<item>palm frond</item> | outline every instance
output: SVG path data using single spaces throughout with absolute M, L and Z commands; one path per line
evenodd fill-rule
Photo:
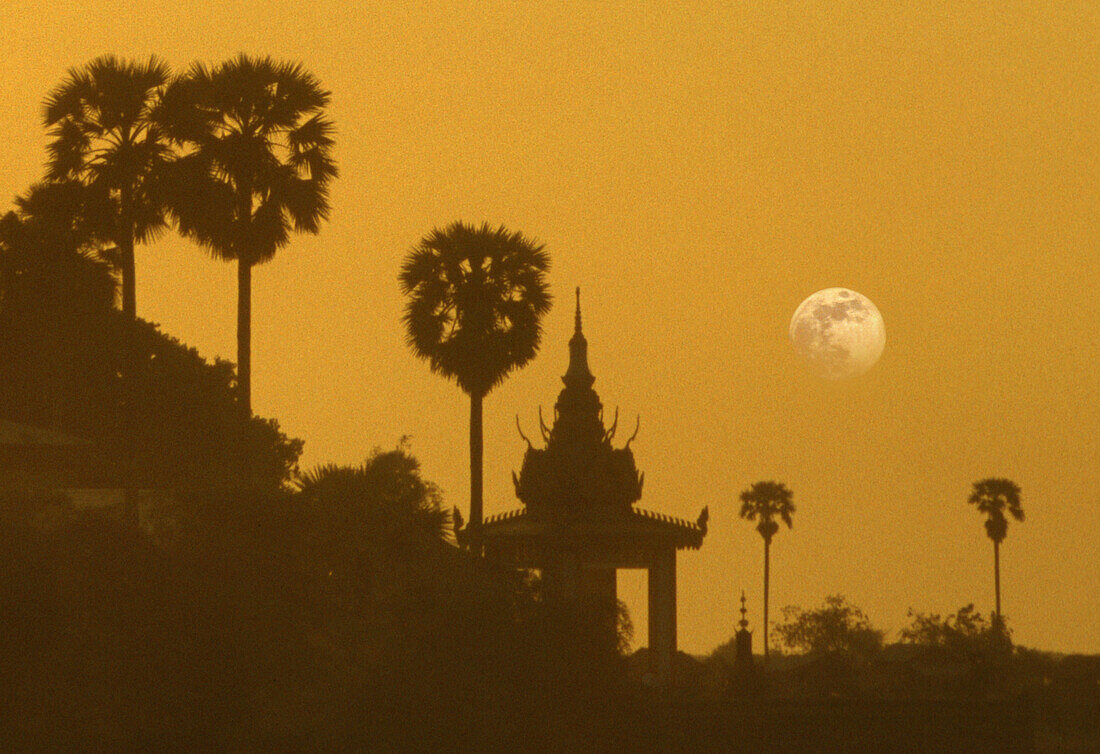
M 968 499 L 968 503 L 974 505 L 979 512 L 987 515 L 986 527 L 988 535 L 997 542 L 1003 541 L 1007 532 L 1006 512 L 1018 521 L 1024 521 L 1024 515 L 1020 496 L 1021 490 L 1013 481 L 1003 478 L 986 478 L 973 483 L 972 491 Z
M 337 173 L 330 151 L 332 126 L 317 110 L 327 102 L 327 95 L 300 64 L 281 64 L 268 57 L 255 58 L 242 54 L 211 69 L 197 64 L 169 86 L 164 96 L 165 129 L 186 149 L 203 156 L 214 179 L 233 189 L 231 232 L 219 234 L 229 244 L 217 252 L 224 258 L 244 257 L 254 263 L 264 262 L 289 241 L 289 232 L 317 233 L 329 214 L 328 183 Z M 218 235 L 208 232 L 195 239 L 208 245 L 218 243 Z M 196 223 L 180 227 L 186 233 L 196 233 Z M 254 210 L 246 214 L 241 207 L 250 205 Z
M 540 318 L 550 307 L 551 300 L 544 277 L 550 262 L 541 245 L 516 232 L 486 224 L 477 227 L 459 222 L 431 230 L 404 258 L 398 279 L 402 291 L 409 297 L 404 318 L 410 346 L 418 357 L 427 359 L 432 370 L 456 381 L 467 394 L 485 394 L 501 383 L 510 372 L 528 363 L 536 355 L 541 336 Z
M 778 530 L 778 524 L 774 524 L 774 518 L 778 516 L 790 529 L 793 524 L 793 514 L 795 510 L 792 492 L 782 483 L 771 481 L 755 482 L 740 494 L 741 507 L 740 516 L 750 521 L 759 520 L 758 529 L 763 536 L 765 529 L 774 532 Z

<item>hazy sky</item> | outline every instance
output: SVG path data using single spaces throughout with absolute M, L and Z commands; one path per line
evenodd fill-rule
M 608 413 L 620 405 L 622 427 L 642 421 L 633 449 L 646 478 L 643 506 L 693 520 L 708 504 L 711 530 L 701 551 L 679 554 L 680 648 L 708 652 L 735 631 L 737 597 L 745 587 L 754 628 L 760 623 L 762 541 L 751 525 L 737 518 L 737 494 L 755 480 L 780 479 L 795 491 L 795 528 L 778 533 L 772 549 L 772 605 L 818 605 L 827 594 L 843 593 L 882 627 L 896 632 L 908 610 L 947 612 L 972 602 L 988 614 L 993 605 L 992 546 L 966 497 L 974 479 L 1006 475 L 1021 485 L 1027 521 L 1011 524 L 1002 552 L 1003 604 L 1018 643 L 1063 651 L 1100 652 L 1100 9 L 1096 2 L 798 2 L 620 3 L 239 2 L 5 1 L 0 8 L 0 190 L 10 199 L 39 177 L 45 156 L 39 104 L 70 68 L 108 51 L 127 58 L 159 54 L 176 68 L 246 52 L 300 60 L 331 90 L 341 176 L 334 185 L 332 220 L 317 237 L 300 237 L 254 275 L 253 408 L 306 441 L 304 464 L 360 461 L 374 446 L 393 447 L 403 434 L 450 502 L 468 507 L 467 399 L 405 347 L 396 275 L 403 255 L 430 228 L 458 219 L 508 225 L 546 243 L 557 305 L 548 317 L 541 355 L 485 401 L 486 513 L 516 507 L 510 474 L 523 460 L 514 415 L 534 434 L 538 406 L 552 407 L 566 366 L 573 286 L 581 285 L 590 363 Z M 178 238 L 169 237 L 137 252 L 137 311 L 209 357 L 235 358 L 235 271 Z M 870 296 L 886 319 L 887 347 L 877 367 L 849 383 L 826 383 L 805 369 L 786 338 L 790 315 L 807 294 L 836 285 Z M 638 572 L 620 576 L 620 589 L 645 643 L 644 582 Z

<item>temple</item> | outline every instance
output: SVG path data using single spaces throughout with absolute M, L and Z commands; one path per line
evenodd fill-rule
M 540 569 L 545 586 L 567 596 L 585 594 L 612 600 L 616 598 L 616 570 L 622 568 L 648 570 L 649 640 L 653 674 L 660 684 L 670 683 L 677 646 L 676 623 L 676 550 L 700 548 L 708 527 L 705 507 L 695 523 L 635 507 L 641 497 L 644 475 L 639 473 L 629 446 L 637 432 L 619 449 L 612 445 L 618 422 L 617 413 L 610 427 L 604 426 L 602 404 L 592 386 L 595 380 L 587 364 L 587 342 L 583 334 L 578 290 L 574 333 L 569 343 L 570 360 L 555 408 L 552 428 L 547 428 L 539 412 L 544 447 L 538 448 L 519 432 L 528 445 L 518 477 L 513 471 L 514 488 L 523 508 L 486 518 L 480 533 L 486 557 L 520 568 Z

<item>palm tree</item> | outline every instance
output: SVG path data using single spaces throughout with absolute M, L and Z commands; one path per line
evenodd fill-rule
M 494 230 L 487 223 L 479 227 L 456 222 L 442 229 L 435 228 L 408 253 L 400 273 L 400 287 L 409 298 L 403 320 L 407 329 L 407 342 L 418 357 L 428 360 L 433 371 L 455 381 L 470 398 L 470 529 L 472 549 L 479 550 L 482 515 L 482 405 L 484 397 L 512 371 L 526 365 L 536 354 L 541 336 L 540 318 L 550 309 L 551 301 L 545 277 L 550 260 L 540 244 L 502 226 Z
M 197 63 L 167 88 L 161 119 L 168 133 L 187 151 L 173 167 L 168 187 L 170 208 L 181 232 L 197 241 L 217 258 L 238 263 L 238 384 L 240 405 L 245 416 L 251 415 L 251 267 L 268 261 L 289 242 L 291 231 L 316 234 L 329 213 L 328 188 L 338 171 L 331 155 L 333 125 L 323 114 L 331 94 L 298 63 L 278 63 L 267 57 L 255 59 L 243 54 L 212 69 Z
M 986 514 L 985 529 L 994 546 L 995 586 L 996 609 L 995 616 L 996 623 L 1001 626 L 1001 609 L 999 563 L 999 545 L 1007 536 L 1008 521 L 1005 515 L 1006 510 L 1018 521 L 1025 520 L 1020 498 L 1020 488 L 1010 480 L 1002 478 L 987 478 L 973 483 L 973 490 L 967 502 L 974 505 L 980 513 Z
M 44 120 L 51 138 L 46 178 L 51 181 L 74 180 L 88 187 L 97 196 L 98 213 L 89 217 L 98 227 L 99 234 L 114 243 L 113 260 L 122 274 L 122 309 L 127 318 L 136 318 L 135 244 L 153 240 L 165 227 L 165 216 L 159 186 L 164 167 L 172 157 L 168 142 L 156 119 L 160 98 L 169 77 L 169 68 L 155 56 L 142 63 L 127 62 L 106 54 L 82 67 L 69 70 L 68 77 L 48 95 L 44 105 Z
M 418 462 L 403 445 L 390 452 L 375 451 L 362 465 L 352 467 L 329 464 L 301 474 L 296 484 L 303 518 L 303 561 L 314 585 L 315 596 L 330 595 L 345 605 L 358 603 L 374 621 L 398 619 L 406 631 L 409 625 L 393 612 L 400 601 L 418 592 L 415 586 L 439 581 L 442 561 L 455 551 L 447 543 L 451 530 L 451 514 L 442 508 L 439 488 L 421 476 Z M 363 629 L 361 622 L 353 620 L 351 628 L 358 636 Z
M 323 518 L 331 525 L 329 533 L 348 546 L 370 542 L 374 546 L 399 550 L 403 547 L 446 543 L 451 531 L 450 513 L 443 509 L 441 493 L 434 484 L 422 478 L 419 463 L 404 443 L 395 450 L 384 452 L 377 450 L 360 466 L 323 465 L 301 474 L 294 483 L 309 513 L 317 524 Z
M 774 520 L 777 516 L 790 528 L 795 507 L 792 501 L 792 492 L 784 484 L 772 481 L 755 482 L 739 496 L 742 504 L 739 516 L 750 521 L 760 519 L 756 527 L 764 541 L 764 601 L 763 605 L 764 631 L 764 656 L 766 662 L 768 651 L 769 552 L 772 539 L 779 529 L 779 524 Z

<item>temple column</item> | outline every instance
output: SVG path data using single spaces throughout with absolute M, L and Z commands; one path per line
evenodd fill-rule
M 575 600 L 580 594 L 582 576 L 579 558 L 577 553 L 569 550 L 562 550 L 543 568 L 543 576 L 548 593 L 560 599 Z
M 674 547 L 667 547 L 658 552 L 651 563 L 648 572 L 649 643 L 652 660 L 652 671 L 660 685 L 666 686 L 672 683 L 673 664 L 677 649 L 676 626 L 676 552 Z
M 617 599 L 617 578 L 616 569 L 601 567 L 584 567 L 582 571 L 582 588 L 585 594 L 611 603 Z

